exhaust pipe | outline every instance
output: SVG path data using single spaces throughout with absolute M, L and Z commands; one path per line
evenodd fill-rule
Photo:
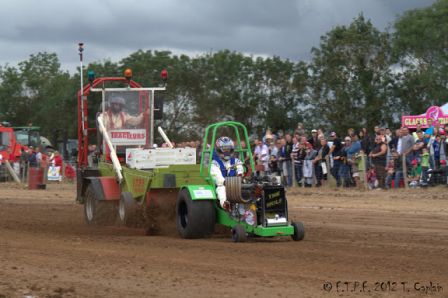
M 165 133 L 161 127 L 159 125 L 158 130 L 158 131 L 164 140 L 166 144 L 167 143 L 170 148 L 173 149 L 174 147 Z

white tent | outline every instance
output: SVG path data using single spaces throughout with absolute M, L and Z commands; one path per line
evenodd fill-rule
M 448 115 L 448 103 L 445 104 L 440 107 L 441 109 L 445 115 Z

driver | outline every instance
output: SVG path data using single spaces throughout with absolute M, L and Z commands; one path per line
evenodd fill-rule
M 149 114 L 149 109 L 137 116 L 132 116 L 122 110 L 126 102 L 123 97 L 115 96 L 117 97 L 112 97 L 109 101 L 109 106 L 107 110 L 103 115 L 103 122 L 106 129 L 121 129 L 127 126 L 139 126 L 143 121 L 145 114 Z
M 233 156 L 234 152 L 234 143 L 229 137 L 223 136 L 216 141 L 215 150 L 210 170 L 210 174 L 216 185 L 216 190 L 217 196 L 220 202 L 221 207 L 227 210 L 229 209 L 230 205 L 226 198 L 225 177 L 242 176 L 244 172 L 243 166 L 241 161 Z

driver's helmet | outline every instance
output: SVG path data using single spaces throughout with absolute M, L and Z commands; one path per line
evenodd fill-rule
M 215 147 L 216 147 L 216 151 L 220 158 L 226 160 L 230 160 L 234 152 L 234 142 L 228 137 L 224 136 L 217 139 Z

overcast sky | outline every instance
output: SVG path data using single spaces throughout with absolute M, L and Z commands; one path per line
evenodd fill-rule
M 197 55 L 206 52 L 228 49 L 242 52 L 253 55 L 275 55 L 297 61 L 310 59 L 310 49 L 319 44 L 319 37 L 336 25 L 347 25 L 361 12 L 372 21 L 375 26 L 382 30 L 392 23 L 397 15 L 409 9 L 431 5 L 435 1 L 429 0 L 274 0 L 269 1 L 257 0 L 119 0 L 74 0 L 70 1 L 58 0 L 2 0 L 1 4 L 0 17 L 0 65 L 13 64 L 28 59 L 29 55 L 40 51 L 55 52 L 61 60 L 62 68 L 73 72 L 78 64 L 77 43 L 82 40 L 85 44 L 85 62 L 100 61 L 106 59 L 117 61 L 140 49 L 150 49 L 169 50 L 177 54 Z

